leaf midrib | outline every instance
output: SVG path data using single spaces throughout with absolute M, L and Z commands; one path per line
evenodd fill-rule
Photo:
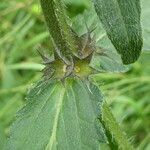
M 63 98 L 65 93 L 65 88 L 61 88 L 61 91 L 60 96 L 57 103 L 57 107 L 55 108 L 57 108 L 56 113 L 54 120 L 54 123 L 52 129 L 52 133 L 49 140 L 48 144 L 46 146 L 45 150 L 51 150 L 55 141 L 56 141 L 56 136 L 57 128 L 59 117 L 60 112 L 62 107 Z

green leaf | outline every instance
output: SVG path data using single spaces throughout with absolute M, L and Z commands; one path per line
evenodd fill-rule
M 27 105 L 18 113 L 16 121 L 12 124 L 11 130 L 10 137 L 6 145 L 5 150 L 30 150 L 28 149 L 37 150 L 51 150 L 55 149 L 68 150 L 86 150 L 90 149 L 99 150 L 99 142 L 105 142 L 105 137 L 103 131 L 101 127 L 101 124 L 97 124 L 97 117 L 99 113 L 98 105 L 100 105 L 102 101 L 102 96 L 99 90 L 95 85 L 88 83 L 83 83 L 80 79 L 76 78 L 68 78 L 63 82 L 55 80 L 52 80 L 44 82 L 39 82 L 35 87 L 31 89 L 27 97 Z
M 71 32 L 68 25 L 67 25 L 65 13 L 63 1 L 61 0 L 40 0 L 41 2 L 42 11 L 43 11 L 46 22 L 51 35 L 54 41 L 55 45 L 55 49 L 57 53 L 66 64 L 68 64 L 72 63 L 71 52 L 72 50 L 73 52 L 75 48 L 74 45 L 74 41 L 72 35 L 71 37 Z
M 94 35 L 96 43 L 96 47 L 94 55 L 92 57 L 90 64 L 90 66 L 98 71 L 103 72 L 125 72 L 129 70 L 129 66 L 123 64 L 119 55 L 115 50 L 115 49 L 111 43 L 104 30 L 98 18 L 94 9 L 93 5 L 91 4 L 89 9 L 84 12 L 83 14 L 79 15 L 78 15 L 72 19 L 72 27 L 75 32 L 80 36 L 83 34 L 87 33 L 87 29 L 84 22 L 86 22 L 89 28 L 92 29 L 96 27 L 96 28 L 91 34 L 92 38 Z M 103 50 L 105 54 L 107 54 L 107 56 L 105 55 L 101 55 L 100 52 L 101 54 L 100 50 Z
M 115 52 L 109 50 L 105 50 L 105 55 L 102 55 L 98 53 L 94 53 L 94 54 L 90 63 L 90 66 L 98 71 L 103 72 L 113 72 L 117 73 L 122 72 L 127 72 L 129 69 L 129 67 L 122 64 L 121 60 Z
M 101 112 L 102 110 L 101 114 L 102 114 L 100 118 L 100 120 L 103 125 L 105 129 L 108 140 L 111 147 L 112 149 L 112 146 L 116 148 L 117 146 L 119 149 L 126 150 L 133 150 L 133 148 L 128 141 L 125 135 L 116 121 L 107 103 L 108 102 L 103 102 L 103 105 L 101 107 Z
M 77 15 L 78 14 L 83 12 L 89 5 L 89 0 L 81 0 L 83 1 L 79 0 L 64 0 L 66 7 L 67 11 L 68 11 L 70 16 L 72 16 L 72 17 Z
M 2 150 L 4 146 L 6 139 L 5 135 L 4 130 L 0 124 L 0 149 Z
M 143 39 L 143 50 L 150 50 L 150 19 L 148 19 L 150 15 L 150 11 L 149 7 L 150 5 L 150 1 L 148 0 L 141 0 L 142 8 L 142 17 L 141 15 L 142 25 Z
M 108 0 L 110 1 L 102 0 L 94 0 L 95 8 L 98 15 L 102 23 L 104 28 L 106 31 L 109 38 L 116 49 L 121 56 L 122 60 L 124 64 L 129 64 L 135 62 L 139 57 L 141 52 L 142 46 L 142 37 L 140 19 L 141 8 L 140 7 L 140 0 Z

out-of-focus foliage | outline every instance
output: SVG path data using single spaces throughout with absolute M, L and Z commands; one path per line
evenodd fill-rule
M 27 90 L 33 82 L 39 80 L 42 75 L 41 70 L 44 67 L 41 64 L 41 59 L 37 53 L 36 49 L 40 48 L 49 53 L 53 46 L 49 39 L 49 38 L 41 11 L 39 1 L 19 0 L 5 0 L 0 3 L 0 21 L 1 19 L 0 28 L 0 124 L 2 132 L 4 131 L 6 136 L 9 134 L 9 126 L 14 118 L 16 111 L 22 107 L 25 101 L 25 97 Z M 116 117 L 121 124 L 123 128 L 132 139 L 129 140 L 141 149 L 148 149 L 149 136 L 150 124 L 148 116 L 150 115 L 150 104 L 149 106 L 150 90 L 150 55 L 148 51 L 150 50 L 150 23 L 149 19 L 150 13 L 149 4 L 150 2 L 146 0 L 142 0 L 142 20 L 144 43 L 143 53 L 139 61 L 135 63 L 127 73 L 116 74 L 104 73 L 95 76 L 94 80 L 99 84 L 113 108 L 113 111 Z M 89 1 L 85 0 L 65 0 L 68 13 L 72 17 L 84 11 L 84 9 L 89 8 Z M 107 44 L 104 30 L 101 30 L 103 36 L 99 37 L 103 39 L 99 42 L 102 46 Z M 0 133 L 0 138 L 4 137 Z
M 138 147 L 141 142 L 145 143 L 141 146 L 146 148 L 146 144 L 148 147 L 148 142 L 150 122 L 149 120 L 150 110 L 149 100 L 150 96 L 150 78 L 149 76 L 150 72 L 150 68 L 148 67 L 150 64 L 149 60 L 150 56 L 150 54 L 148 53 L 143 53 L 139 61 L 135 63 L 131 69 L 131 70 L 124 74 L 111 74 L 105 73 L 97 75 L 94 78 L 95 82 L 99 83 L 99 87 L 104 90 L 102 90 L 106 96 L 107 99 L 112 106 L 114 114 L 122 126 L 124 130 L 131 138 L 131 142 L 135 144 Z
M 4 145 L 5 145 L 6 139 L 5 135 L 4 130 L 1 125 L 0 127 L 0 149 L 3 149 Z

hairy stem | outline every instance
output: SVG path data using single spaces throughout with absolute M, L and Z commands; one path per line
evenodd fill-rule
M 64 63 L 68 64 L 68 65 L 72 63 L 72 52 L 75 48 L 73 37 L 72 37 L 70 29 L 68 25 L 67 26 L 66 18 L 65 14 L 64 5 L 62 1 L 63 0 L 39 0 L 41 1 L 41 5 L 42 9 L 45 19 L 47 25 L 49 30 L 50 34 L 54 41 L 55 49 L 60 58 L 64 61 Z
M 112 146 L 115 150 L 117 148 L 124 150 L 133 150 L 133 148 L 128 141 L 126 136 L 125 135 L 122 131 L 119 125 L 115 119 L 106 101 L 105 101 L 102 106 L 101 108 L 102 112 L 102 114 L 100 118 L 101 124 L 102 122 L 104 129 L 105 127 L 106 134 L 109 144 L 112 149 Z

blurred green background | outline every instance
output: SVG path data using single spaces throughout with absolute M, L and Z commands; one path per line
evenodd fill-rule
M 0 149 L 1 149 L 9 132 L 10 125 L 14 119 L 16 112 L 25 104 L 25 97 L 28 90 L 32 85 L 34 83 L 40 79 L 42 75 L 41 70 L 43 67 L 41 59 L 37 52 L 37 47 L 48 50 L 52 47 L 40 8 L 39 1 L 27 0 L 1 0 L 0 5 Z M 142 55 L 138 61 L 131 68 L 127 73 L 103 73 L 96 75 L 95 79 L 106 96 L 106 98 L 112 107 L 113 112 L 118 121 L 121 125 L 123 130 L 126 132 L 129 139 L 134 146 L 144 150 L 146 149 L 150 149 L 150 133 L 149 135 L 150 127 L 150 107 L 149 103 L 150 95 L 150 49 L 150 23 L 145 19 L 144 19 L 142 24 L 147 25 L 143 30 L 144 40 L 144 47 Z M 78 14 L 83 12 L 83 11 L 90 6 L 88 0 L 65 0 L 70 17 L 74 17 Z M 142 9 L 144 18 L 148 19 L 150 16 L 149 6 L 146 1 L 147 0 L 142 0 Z

